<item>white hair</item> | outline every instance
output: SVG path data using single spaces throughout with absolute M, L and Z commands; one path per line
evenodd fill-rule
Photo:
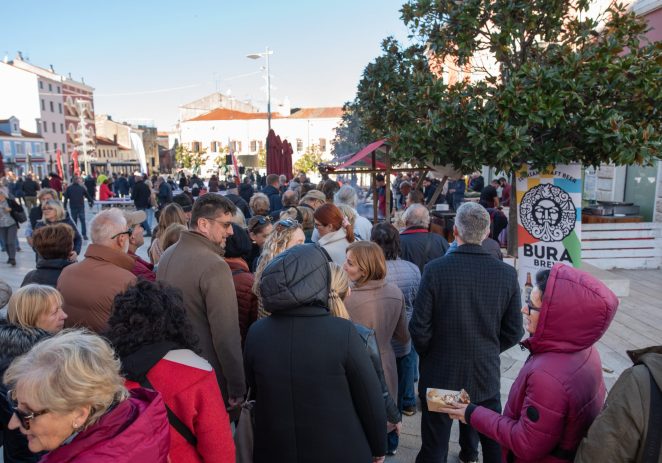
M 231 222 L 232 222 L 244 229 L 248 228 L 247 227 L 245 216 L 242 211 L 241 209 L 237 208 L 235 214 L 232 215 Z
M 94 217 L 90 223 L 90 232 L 91 242 L 95 244 L 103 245 L 110 241 L 111 237 L 119 233 L 127 231 L 127 223 L 125 217 L 119 209 L 115 208 L 111 208 L 111 209 L 103 211 Z
M 403 219 L 405 223 L 406 227 L 419 226 L 419 227 L 428 228 L 430 221 L 430 217 L 428 209 L 424 206 L 420 204 L 411 204 L 406 210 L 403 215 Z
M 485 208 L 479 204 L 471 202 L 463 203 L 458 209 L 455 219 L 455 224 L 458 234 L 464 243 L 471 244 L 476 244 L 480 245 L 489 231 L 490 223 L 490 218 L 489 214 Z
M 334 194 L 334 203 L 339 204 L 344 204 L 356 209 L 358 204 L 358 196 L 355 189 L 348 185 L 344 185 Z

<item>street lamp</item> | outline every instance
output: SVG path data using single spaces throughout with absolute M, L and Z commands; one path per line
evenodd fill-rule
M 270 77 L 269 62 L 269 55 L 273 54 L 273 50 L 269 50 L 267 46 L 264 51 L 266 52 L 254 53 L 246 55 L 247 58 L 255 60 L 264 57 L 266 58 L 267 89 L 267 104 L 268 126 L 268 130 L 271 131 L 271 95 Z

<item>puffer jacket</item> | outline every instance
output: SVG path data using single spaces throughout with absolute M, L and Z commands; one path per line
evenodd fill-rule
M 387 267 L 386 282 L 396 285 L 402 292 L 404 297 L 406 314 L 407 327 L 411 319 L 413 311 L 415 299 L 420 285 L 421 273 L 417 266 L 411 262 L 399 258 L 396 260 L 386 260 Z M 411 340 L 405 344 L 393 339 L 391 342 L 396 358 L 402 357 L 408 354 L 411 349 Z
M 372 456 L 384 456 L 386 449 L 386 419 L 384 401 L 378 379 L 364 344 L 351 321 L 331 316 L 328 310 L 330 271 L 325 254 L 314 244 L 297 245 L 279 255 L 265 268 L 260 283 L 260 293 L 265 295 L 264 306 L 271 316 L 258 320 L 249 329 L 244 352 L 246 378 L 256 402 L 254 408 L 255 423 L 254 462 L 291 463 L 314 461 L 320 463 L 362 463 L 371 461 Z
M 160 394 L 151 390 L 139 388 L 130 391 L 131 396 L 103 415 L 98 422 L 77 434 L 71 442 L 50 452 L 43 457 L 40 463 L 127 463 L 140 462 L 167 463 L 170 443 L 170 431 L 164 403 Z
M 347 234 L 345 228 L 341 228 L 332 232 L 331 232 L 320 238 L 316 243 L 323 248 L 329 255 L 332 261 L 340 265 L 344 263 L 346 256 L 346 250 L 350 243 L 347 239 Z
M 644 449 L 650 432 L 649 423 L 651 408 L 651 376 L 659 388 L 662 389 L 662 345 L 628 352 L 635 365 L 622 373 L 610 391 L 604 409 L 591 426 L 587 436 L 582 442 L 578 450 L 575 463 L 607 462 L 605 461 L 644 463 L 651 460 L 644 455 Z M 662 451 L 656 461 L 662 463 Z M 651 431 L 660 433 L 659 428 Z
M 244 259 L 240 257 L 226 257 L 225 260 L 231 270 L 235 288 L 238 306 L 238 314 L 242 348 L 245 344 L 245 341 L 248 330 L 251 324 L 257 320 L 258 316 L 258 300 L 252 290 L 254 280 L 254 276 L 249 270 L 248 265 Z
M 511 388 L 503 416 L 487 408 L 470 405 L 465 415 L 467 422 L 479 432 L 499 442 L 503 450 L 503 461 L 540 463 L 572 461 L 581 440 L 602 408 L 606 394 L 600 357 L 595 344 L 607 330 L 618 308 L 618 299 L 604 284 L 591 275 L 558 263 L 552 268 L 547 284 L 535 333 L 521 344 L 531 353 Z
M 34 454 L 29 451 L 27 438 L 18 430 L 5 430 L 4 425 L 9 422 L 13 413 L 4 399 L 6 395 L 7 389 L 1 380 L 6 370 L 15 358 L 26 353 L 38 342 L 50 336 L 49 332 L 36 328 L 27 328 L 11 324 L 3 320 L 0 324 L 0 420 L 3 440 L 3 457 L 5 463 L 36 462 L 41 458 L 42 454 Z

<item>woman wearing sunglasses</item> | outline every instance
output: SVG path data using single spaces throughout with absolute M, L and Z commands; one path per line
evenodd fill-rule
M 34 228 L 35 231 L 46 226 L 61 223 L 70 226 L 74 233 L 74 244 L 73 251 L 69 258 L 74 262 L 81 251 L 82 243 L 82 238 L 76 226 L 62 205 L 60 201 L 53 199 L 45 202 L 42 206 L 42 219 L 37 222 Z
M 251 271 L 256 270 L 257 263 L 267 237 L 271 234 L 273 227 L 270 216 L 255 215 L 249 219 L 247 231 L 252 242 L 251 250 L 247 258 L 248 264 Z
M 290 219 L 284 219 L 275 223 L 272 231 L 265 241 L 262 252 L 260 256 L 254 276 L 253 292 L 258 297 L 258 318 L 263 318 L 269 315 L 264 309 L 259 286 L 262 273 L 268 264 L 278 255 L 288 249 L 305 242 L 305 236 L 301 226 L 298 221 Z
M 606 394 L 600 357 L 595 344 L 607 330 L 618 308 L 618 300 L 612 291 L 591 275 L 562 264 L 557 264 L 551 270 L 541 270 L 536 276 L 536 284 L 531 294 L 530 301 L 522 310 L 530 337 L 521 343 L 531 353 L 511 388 L 503 415 L 484 407 L 456 403 L 444 410 L 453 418 L 459 419 L 500 444 L 503 452 L 503 462 L 549 462 L 572 461 L 581 440 L 602 408 Z
M 39 460 L 43 463 L 93 462 L 104 463 L 153 462 L 163 463 L 167 462 L 170 439 L 169 426 L 163 400 L 157 392 L 140 388 L 127 392 L 120 371 L 120 364 L 108 342 L 96 335 L 83 331 L 66 331 L 37 344 L 26 354 L 14 360 L 5 373 L 4 380 L 8 387 L 7 402 L 12 413 L 8 429 L 17 429 L 27 437 L 29 450 L 34 453 L 49 452 Z

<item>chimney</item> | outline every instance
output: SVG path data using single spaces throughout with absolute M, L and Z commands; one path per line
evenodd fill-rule
M 17 59 L 21 61 L 23 60 L 23 55 L 21 51 L 18 51 L 17 54 Z
M 114 144 L 117 144 L 117 134 L 114 134 L 113 136 L 113 140 Z
M 52 64 L 50 64 L 49 67 L 49 69 L 51 73 L 55 73 L 55 72 L 54 68 Z
M 73 80 L 72 77 L 71 72 L 68 73 L 68 78 L 69 80 Z

